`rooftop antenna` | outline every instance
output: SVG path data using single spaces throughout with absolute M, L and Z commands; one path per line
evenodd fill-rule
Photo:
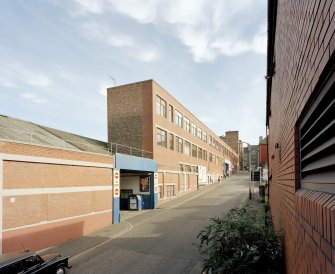
M 116 85 L 116 83 L 115 78 L 114 78 L 110 75 L 108 75 L 109 78 L 113 80 L 114 84 L 115 87 Z

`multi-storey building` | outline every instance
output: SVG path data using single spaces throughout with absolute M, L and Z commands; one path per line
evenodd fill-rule
M 177 196 L 189 190 L 196 189 L 198 185 L 221 181 L 225 174 L 229 174 L 237 170 L 238 160 L 238 154 L 179 102 L 153 80 L 140 82 L 114 87 L 108 89 L 108 143 L 114 149 L 121 149 L 123 153 L 134 154 L 139 153 L 144 156 L 156 160 L 158 167 L 158 183 L 160 199 L 168 199 L 173 196 Z
M 269 159 L 269 192 L 271 209 L 275 229 L 282 231 L 284 249 L 286 273 L 290 274 L 311 273 L 334 273 L 335 263 L 335 122 L 335 1 L 328 0 L 320 1 L 270 0 L 269 2 L 268 35 L 267 94 L 267 123 L 269 135 L 268 145 Z
M 220 136 L 221 139 L 226 142 L 227 145 L 231 147 L 234 151 L 238 153 L 239 159 L 238 166 L 238 170 L 243 170 L 243 143 L 239 138 L 239 131 L 227 131 L 225 134 L 225 136 Z

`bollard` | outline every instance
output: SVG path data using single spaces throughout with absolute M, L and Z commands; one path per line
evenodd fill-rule
M 260 203 L 264 203 L 265 201 L 265 187 L 264 185 L 260 185 L 259 188 L 259 201 Z

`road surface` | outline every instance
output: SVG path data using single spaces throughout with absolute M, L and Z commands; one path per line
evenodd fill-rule
M 199 241 L 196 236 L 208 224 L 211 217 L 220 216 L 231 208 L 239 206 L 244 199 L 248 197 L 248 173 L 238 173 L 222 183 L 210 185 L 195 192 L 191 195 L 187 195 L 183 197 L 162 205 L 158 209 L 134 213 L 134 217 L 124 220 L 128 226 L 128 231 L 117 238 L 87 252 L 77 255 L 69 261 L 73 268 L 68 273 L 93 273 L 97 274 L 108 273 L 201 273 L 202 259 L 198 249 Z

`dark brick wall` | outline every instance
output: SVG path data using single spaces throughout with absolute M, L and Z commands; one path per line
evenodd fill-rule
M 108 89 L 107 101 L 108 121 L 108 140 L 109 144 L 112 142 L 143 150 L 152 151 L 152 138 L 147 138 L 152 135 L 152 81 L 145 81 L 129 85 L 120 86 Z M 125 147 L 123 152 L 129 154 L 130 152 Z M 132 154 L 139 156 L 142 156 L 136 154 L 136 150 L 132 150 Z
M 320 192 L 300 189 L 299 182 L 299 170 L 296 127 L 299 120 L 315 96 L 317 89 L 322 83 L 327 72 L 325 68 L 330 65 L 334 51 L 335 43 L 334 31 L 335 27 L 335 1 L 327 0 L 306 0 L 302 1 L 292 0 L 278 0 L 277 21 L 274 49 L 275 63 L 275 73 L 272 80 L 270 108 L 269 125 L 269 172 L 272 177 L 270 184 L 270 203 L 275 229 L 283 231 L 286 266 L 287 273 L 334 273 L 335 265 L 335 240 L 334 199 L 333 195 Z M 276 142 L 280 147 L 275 149 Z

